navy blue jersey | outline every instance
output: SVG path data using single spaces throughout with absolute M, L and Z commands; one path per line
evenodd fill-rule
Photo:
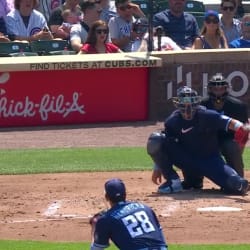
M 217 134 L 219 130 L 227 130 L 231 118 L 220 114 L 214 110 L 210 110 L 200 106 L 194 116 L 193 120 L 187 120 L 183 119 L 179 110 L 174 111 L 165 121 L 165 128 L 168 136 L 172 137 L 177 138 L 179 142 L 183 147 L 187 153 L 189 153 L 194 156 L 206 157 L 213 154 L 217 154 L 219 151 L 219 146 L 218 141 Z
M 227 96 L 224 101 L 224 104 L 220 110 L 216 109 L 211 98 L 207 97 L 202 100 L 201 104 L 209 109 L 211 109 L 215 110 L 220 113 L 226 115 L 230 117 L 238 120 L 242 122 L 243 123 L 247 123 L 248 121 L 248 112 L 247 105 L 240 100 L 237 99 L 231 96 Z M 234 137 L 234 131 L 227 131 L 229 132 L 224 131 L 220 131 L 218 135 L 219 136 L 219 140 L 227 139 L 228 138 L 233 139 Z
M 163 27 L 165 35 L 168 36 L 174 40 L 179 46 L 183 48 L 187 47 L 191 47 L 195 39 L 199 34 L 199 29 L 198 24 L 195 18 L 192 14 L 184 12 L 180 17 L 177 17 L 172 14 L 170 10 L 165 10 L 155 14 L 153 17 L 153 25 L 154 27 L 161 26 Z
M 94 237 L 94 246 L 98 246 L 104 248 L 109 247 L 109 240 L 111 239 L 117 247 L 121 250 L 136 250 L 145 248 L 150 247 L 166 247 L 166 242 L 163 235 L 162 230 L 159 223 L 157 218 L 153 210 L 147 206 L 141 203 L 133 202 L 125 201 L 127 202 L 119 202 L 98 219 L 95 230 Z

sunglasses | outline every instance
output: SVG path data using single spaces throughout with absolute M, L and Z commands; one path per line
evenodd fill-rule
M 133 7 L 129 5 L 125 5 L 127 6 L 121 6 L 120 5 L 119 10 L 124 11 L 128 10 L 127 9 L 129 10 Z
M 105 34 L 108 34 L 108 30 L 106 29 L 97 29 L 96 32 L 98 34 L 103 34 L 101 33 Z
M 205 22 L 208 24 L 213 23 L 214 24 L 218 24 L 219 22 L 219 20 L 217 19 L 212 18 L 208 18 L 204 20 L 206 21 Z
M 228 10 L 232 12 L 234 9 L 234 7 L 232 6 L 224 6 L 226 7 L 222 7 L 223 12 L 224 11 L 227 11 Z

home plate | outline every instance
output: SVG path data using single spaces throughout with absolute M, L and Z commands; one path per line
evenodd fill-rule
M 215 207 L 209 207 L 197 208 L 197 211 L 202 212 L 233 212 L 231 211 L 235 212 L 243 210 L 241 208 L 231 207 L 217 206 Z

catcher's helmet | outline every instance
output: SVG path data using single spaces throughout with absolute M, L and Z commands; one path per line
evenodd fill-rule
M 185 120 L 189 120 L 193 119 L 194 113 L 195 115 L 196 110 L 199 105 L 201 101 L 201 98 L 196 91 L 187 86 L 183 86 L 177 90 L 177 97 L 174 97 L 173 100 L 174 105 L 179 109 L 182 115 L 182 116 Z
M 213 75 L 209 81 L 207 87 L 207 92 L 210 97 L 218 103 L 219 103 L 224 100 L 224 99 L 229 93 L 230 88 L 229 84 L 225 78 L 221 73 L 216 73 L 218 74 Z

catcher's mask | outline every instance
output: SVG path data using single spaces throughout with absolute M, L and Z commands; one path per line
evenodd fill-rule
M 212 98 L 215 102 L 219 103 L 222 102 L 229 93 L 230 88 L 229 84 L 222 74 L 220 73 L 218 73 L 211 77 L 211 78 L 208 83 L 207 88 L 207 92 L 211 99 Z
M 201 101 L 201 96 L 198 96 L 197 92 L 189 87 L 187 86 L 186 86 L 179 88 L 177 91 L 177 97 L 174 97 L 173 100 L 174 105 L 179 109 L 184 120 L 192 120 L 196 111 L 196 110 L 199 105 Z

